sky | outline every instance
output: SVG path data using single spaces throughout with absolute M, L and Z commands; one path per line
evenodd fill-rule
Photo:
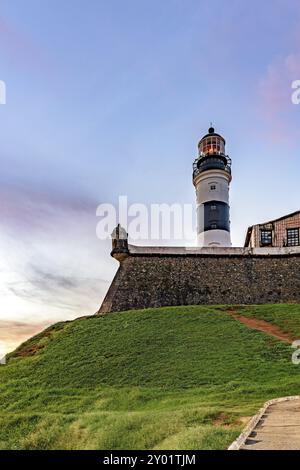
M 110 241 L 96 238 L 96 207 L 102 203 L 116 204 L 119 195 L 126 195 L 130 204 L 175 203 L 196 204 L 191 175 L 198 142 L 211 123 L 227 140 L 226 150 L 232 159 L 233 178 L 230 192 L 232 244 L 242 247 L 247 227 L 298 210 L 300 195 L 300 105 L 291 104 L 292 82 L 300 79 L 300 4 L 298 0 L 269 0 L 249 2 L 238 0 L 116 0 L 0 0 L 0 80 L 6 83 L 6 105 L 0 105 L 0 286 L 1 300 L 0 323 L 0 355 L 15 348 L 19 343 L 52 323 L 96 313 L 119 264 L 110 257 Z

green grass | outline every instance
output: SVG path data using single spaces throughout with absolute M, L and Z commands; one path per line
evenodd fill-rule
M 188 306 L 125 312 L 98 317 L 89 317 L 55 325 L 25 343 L 9 356 L 8 365 L 0 367 L 0 449 L 224 449 L 240 432 L 244 425 L 242 418 L 251 416 L 267 400 L 275 397 L 300 394 L 300 366 L 292 365 L 291 356 L 293 351 L 289 345 L 249 328 L 233 319 L 227 312 L 227 307 Z M 300 305 L 268 305 L 260 306 L 235 307 L 236 311 L 246 316 L 253 316 L 271 322 L 300 339 Z

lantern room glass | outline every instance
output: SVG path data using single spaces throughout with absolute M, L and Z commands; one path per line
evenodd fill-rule
M 224 142 L 222 138 L 218 136 L 209 136 L 204 138 L 203 138 L 201 142 L 200 141 L 199 150 L 200 154 L 210 155 L 217 154 L 225 154 L 225 146 Z

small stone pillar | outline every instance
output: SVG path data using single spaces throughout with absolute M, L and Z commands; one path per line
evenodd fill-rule
M 121 261 L 129 255 L 128 240 L 128 234 L 124 228 L 119 224 L 116 227 L 113 231 L 111 235 L 112 239 L 112 247 L 111 256 L 118 260 L 119 261 Z

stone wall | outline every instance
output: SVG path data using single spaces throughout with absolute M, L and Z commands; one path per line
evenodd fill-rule
M 253 252 L 233 248 L 211 252 L 190 252 L 172 254 L 172 250 L 160 252 L 156 250 L 136 250 L 121 260 L 119 269 L 98 313 L 166 306 L 205 304 L 253 304 L 291 302 L 300 303 L 300 250 L 288 251 L 283 249 L 279 252 L 274 250 Z

